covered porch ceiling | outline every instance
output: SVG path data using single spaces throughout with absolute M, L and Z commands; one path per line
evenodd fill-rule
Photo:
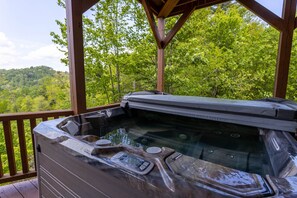
M 195 10 L 226 2 L 231 0 L 139 0 L 143 7 L 147 16 L 149 24 L 151 28 L 158 47 L 158 65 L 157 90 L 162 91 L 164 87 L 165 49 L 175 35 L 182 27 L 187 20 Z M 237 1 L 280 32 L 275 78 L 274 97 L 286 98 L 286 93 L 293 37 L 294 30 L 297 26 L 296 10 L 297 0 L 284 0 L 282 12 L 282 17 L 280 17 L 256 1 L 254 0 L 237 0 Z M 85 85 L 84 66 L 83 33 L 82 14 L 98 2 L 98 0 L 66 0 L 66 4 L 68 43 L 69 58 L 71 89 L 72 108 L 75 114 L 86 112 L 86 102 Z M 165 22 L 166 18 L 178 15 L 180 16 L 173 28 L 165 34 Z

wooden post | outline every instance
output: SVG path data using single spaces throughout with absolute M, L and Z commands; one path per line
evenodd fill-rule
M 285 98 L 286 96 L 286 92 L 288 79 L 290 60 L 292 44 L 295 23 L 296 5 L 297 0 L 284 0 L 283 11 L 284 26 L 283 27 L 280 34 L 278 53 L 277 61 L 277 65 L 275 77 L 274 96 L 275 97 Z
M 164 47 L 160 46 L 162 47 L 158 47 L 158 64 L 157 81 L 157 90 L 163 92 L 164 90 L 164 78 L 165 60 Z M 164 31 L 165 25 L 165 19 L 163 18 L 158 18 L 158 31 L 162 41 L 165 35 L 165 29 Z
M 82 15 L 83 13 L 83 0 L 66 0 L 67 29 L 68 39 L 68 55 L 69 59 L 70 81 L 71 98 L 72 108 L 74 114 L 78 114 L 86 112 L 86 102 L 85 83 L 84 62 L 83 39 Z
M 24 126 L 24 121 L 22 119 L 18 119 L 17 122 L 18 133 L 19 139 L 20 152 L 21 156 L 22 167 L 23 173 L 27 173 L 29 172 L 28 159 L 27 151 L 26 140 Z
M 13 142 L 13 139 L 11 129 L 11 125 L 10 121 L 3 121 L 4 136 L 5 140 L 6 149 L 8 162 L 10 174 L 10 176 L 16 175 L 17 171 L 16 167 L 15 158 Z

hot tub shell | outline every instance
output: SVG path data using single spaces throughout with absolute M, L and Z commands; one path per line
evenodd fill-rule
M 297 150 L 296 141 L 293 136 L 296 131 L 296 104 L 288 101 L 273 99 L 261 101 L 246 101 L 166 95 L 147 92 L 141 92 L 128 95 L 124 97 L 119 107 L 43 122 L 34 129 L 40 197 L 265 197 L 297 197 Z M 205 120 L 218 123 L 228 123 L 240 126 L 255 127 L 258 132 L 271 164 L 271 174 L 262 175 L 233 168 L 228 165 L 221 165 L 212 161 L 211 157 L 198 158 L 177 151 L 167 145 L 161 148 L 161 152 L 156 154 L 147 153 L 145 149 L 125 144 L 97 145 L 96 141 L 102 136 L 101 132 L 106 133 L 114 127 L 113 121 L 122 117 L 133 117 L 136 111 L 139 115 L 148 112 L 153 115 L 158 114 L 183 117 L 185 121 L 189 119 Z M 228 156 L 228 150 L 218 149 L 219 156 Z M 231 151 L 237 153 L 238 159 L 242 161 L 240 157 L 240 151 Z

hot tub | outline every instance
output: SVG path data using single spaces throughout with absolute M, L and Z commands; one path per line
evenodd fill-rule
M 165 95 L 159 93 L 142 92 L 126 95 L 119 107 L 43 122 L 34 129 L 35 135 L 40 195 L 46 197 L 198 197 L 297 197 L 297 145 L 294 136 L 297 127 L 296 118 L 296 104 L 289 101 L 274 99 L 262 101 L 247 101 Z

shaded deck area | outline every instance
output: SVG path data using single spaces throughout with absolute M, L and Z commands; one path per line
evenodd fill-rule
M 37 179 L 33 179 L 31 180 L 30 180 L 14 183 L 8 185 L 0 186 L 0 198 L 38 198 L 38 183 Z

